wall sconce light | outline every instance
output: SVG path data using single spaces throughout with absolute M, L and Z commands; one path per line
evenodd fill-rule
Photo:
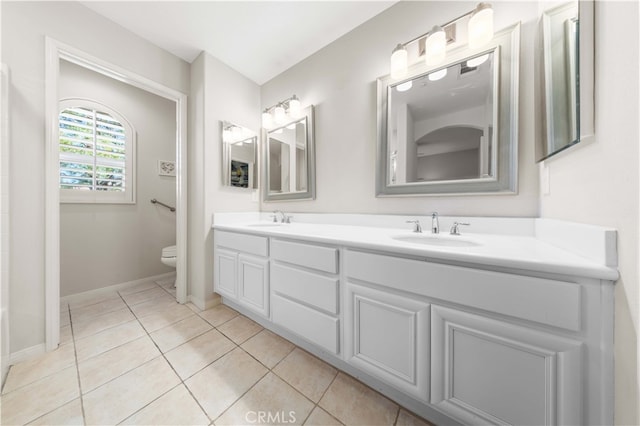
M 441 26 L 434 26 L 432 30 L 413 39 L 403 44 L 398 44 L 392 52 L 390 63 L 390 73 L 392 79 L 398 79 L 402 78 L 407 74 L 408 66 L 408 54 L 407 47 L 417 42 L 424 42 L 424 52 L 420 51 L 418 56 L 424 55 L 425 63 L 430 66 L 437 65 L 443 62 L 446 56 L 447 36 L 447 29 L 464 18 L 468 18 L 468 46 L 473 49 L 481 47 L 490 41 L 493 37 L 494 32 L 493 27 L 493 10 L 491 5 L 487 3 L 479 3 L 475 9 L 448 22 Z
M 232 124 L 226 124 L 223 128 L 222 136 L 223 142 L 227 143 L 236 144 L 242 144 L 251 137 L 250 132 L 243 128 Z
M 269 129 L 275 126 L 279 126 L 296 119 L 300 118 L 302 114 L 301 105 L 300 101 L 295 94 L 293 96 L 277 103 L 272 106 L 265 109 L 262 114 L 262 128 Z

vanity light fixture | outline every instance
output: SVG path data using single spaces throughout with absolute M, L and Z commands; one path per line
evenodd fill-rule
M 400 79 L 407 75 L 408 67 L 408 54 L 407 47 L 419 41 L 418 45 L 424 44 L 424 51 L 420 50 L 418 56 L 425 55 L 424 59 L 427 65 L 436 65 L 444 61 L 446 56 L 447 34 L 448 27 L 456 25 L 458 21 L 468 17 L 468 46 L 473 49 L 481 47 L 490 41 L 493 37 L 493 10 L 491 5 L 487 3 L 479 3 L 476 8 L 452 20 L 441 26 L 435 25 L 432 30 L 413 39 L 405 43 L 398 44 L 392 52 L 390 63 L 390 73 L 392 79 Z
M 429 81 L 437 81 L 443 78 L 447 75 L 447 70 L 448 69 L 444 68 L 442 69 L 428 74 L 428 77 Z
M 301 117 L 302 113 L 300 101 L 295 94 L 293 96 L 277 103 L 265 109 L 262 114 L 262 127 L 266 129 L 270 129 L 274 127 L 274 125 L 281 125 Z
M 410 90 L 412 87 L 412 81 L 410 80 L 406 82 L 398 85 L 397 84 L 396 88 L 398 92 L 404 92 Z
M 480 65 L 487 61 L 489 54 L 485 54 L 468 60 L 466 62 L 468 67 L 472 68 Z
M 241 143 L 250 138 L 250 132 L 243 128 L 239 126 L 232 124 L 226 124 L 223 128 L 222 135 L 223 142 L 230 143 L 234 144 Z

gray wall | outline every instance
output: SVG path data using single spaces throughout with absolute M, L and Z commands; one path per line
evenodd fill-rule
M 160 259 L 162 247 L 175 244 L 176 238 L 175 214 L 164 208 L 150 203 L 149 199 L 154 198 L 175 206 L 176 198 L 176 178 L 157 175 L 157 160 L 175 161 L 176 145 L 176 106 L 174 102 L 65 61 L 61 61 L 59 93 L 60 98 L 81 98 L 90 99 L 110 107 L 126 118 L 133 127 L 137 136 L 136 165 L 136 204 L 90 204 L 62 203 L 60 208 L 61 296 L 65 296 L 168 272 L 176 270 L 161 263 Z
M 533 81 L 534 73 L 533 45 L 538 25 L 538 2 L 494 2 L 495 28 L 499 30 L 522 20 L 520 76 L 519 169 L 519 190 L 518 195 L 379 198 L 375 198 L 376 102 L 376 78 L 389 74 L 389 60 L 392 49 L 398 43 L 407 41 L 429 29 L 430 25 L 446 22 L 473 9 L 478 2 L 429 1 L 425 2 L 400 2 L 263 85 L 261 89 L 263 109 L 295 93 L 301 100 L 303 105 L 316 104 L 315 119 L 317 167 L 317 200 L 292 203 L 270 203 L 262 205 L 263 210 L 279 209 L 291 212 L 337 212 L 417 214 L 434 211 L 450 215 L 473 213 L 480 216 L 537 216 L 539 207 L 538 175 L 535 163 L 534 134 L 534 86 L 526 82 Z

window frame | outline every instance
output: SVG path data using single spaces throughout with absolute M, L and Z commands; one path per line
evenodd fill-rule
M 136 204 L 136 174 L 137 163 L 136 159 L 137 143 L 136 131 L 128 120 L 119 112 L 99 102 L 90 99 L 80 98 L 65 98 L 60 100 L 59 105 L 57 130 L 60 130 L 60 114 L 66 109 L 77 107 L 89 109 L 105 113 L 120 122 L 124 130 L 125 136 L 125 167 L 124 175 L 125 187 L 124 191 L 109 191 L 66 189 L 60 187 L 60 181 L 58 185 L 61 203 L 92 204 Z M 60 164 L 61 158 L 60 137 L 58 133 L 58 179 L 60 179 Z

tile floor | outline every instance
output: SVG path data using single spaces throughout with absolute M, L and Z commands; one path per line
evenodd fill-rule
M 366 386 L 227 307 L 220 305 L 203 312 L 192 304 L 180 305 L 176 303 L 171 281 L 144 283 L 124 290 L 61 304 L 61 346 L 55 351 L 11 367 L 0 399 L 2 425 L 36 424 L 41 425 L 111 425 L 116 424 L 177 425 L 305 424 L 310 425 L 425 425 L 429 424 Z

